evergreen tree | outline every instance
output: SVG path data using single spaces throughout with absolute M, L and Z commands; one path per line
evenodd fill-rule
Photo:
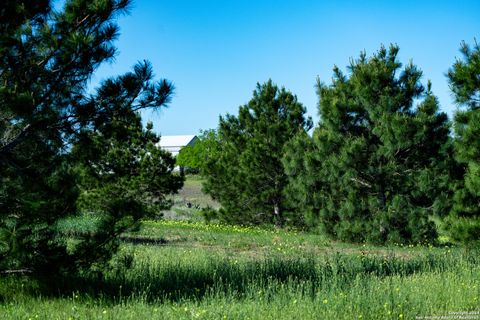
M 420 83 L 421 71 L 411 63 L 402 69 L 397 57 L 398 47 L 392 46 L 388 49 L 383 47 L 369 59 L 363 52 L 359 59 L 351 62 L 348 76 L 335 67 L 334 71 L 333 84 L 328 86 L 318 82 L 320 122 L 311 139 L 305 135 L 297 137 L 289 146 L 284 162 L 290 178 L 290 192 L 292 203 L 296 203 L 298 210 L 305 212 L 307 224 L 320 227 L 334 238 L 350 241 L 395 242 L 420 242 L 435 239 L 435 229 L 433 223 L 429 221 L 429 216 L 442 213 L 444 209 L 441 192 L 448 184 L 448 175 L 445 170 L 446 149 L 449 130 L 446 114 L 438 112 L 438 102 L 431 92 L 429 83 L 426 90 Z
M 66 2 L 62 11 L 57 12 L 52 9 L 49 1 L 16 1 L 6 0 L 0 6 L 0 128 L 0 268 L 27 268 L 39 273 L 50 273 L 73 270 L 83 266 L 87 266 L 101 256 L 95 250 L 113 253 L 101 239 L 90 239 L 88 245 L 78 247 L 79 251 L 73 250 L 56 233 L 56 225 L 59 220 L 77 214 L 77 198 L 82 190 L 79 186 L 73 164 L 79 163 L 72 153 L 72 144 L 83 144 L 82 150 L 87 152 L 93 148 L 79 139 L 88 132 L 105 134 L 103 127 L 121 120 L 135 126 L 139 120 L 131 114 L 143 108 L 153 108 L 165 105 L 170 98 L 172 87 L 170 83 L 163 81 L 157 83 L 153 81 L 151 69 L 148 64 L 139 64 L 132 72 L 113 80 L 106 81 L 96 95 L 88 96 L 85 91 L 90 77 L 100 64 L 111 60 L 115 54 L 113 42 L 118 34 L 118 28 L 114 22 L 115 17 L 127 11 L 129 0 L 72 0 Z M 110 194 L 105 198 L 112 202 L 117 194 Z M 122 219 L 112 211 L 110 215 L 113 219 Z M 92 158 L 91 165 L 98 166 L 97 158 Z
M 86 267 L 91 261 L 100 262 L 107 262 L 119 245 L 118 235 L 136 226 L 141 218 L 159 216 L 162 210 L 171 207 L 171 201 L 165 197 L 176 192 L 183 186 L 183 177 L 173 173 L 175 162 L 174 156 L 156 146 L 160 138 L 152 132 L 153 126 L 150 122 L 144 130 L 139 113 L 135 110 L 150 99 L 148 94 L 142 98 L 139 95 L 153 76 L 149 63 L 140 63 L 134 68 L 135 72 L 126 74 L 114 80 L 108 80 L 100 87 L 96 96 L 92 97 L 90 103 L 97 104 L 107 103 L 112 116 L 101 115 L 102 120 L 95 119 L 88 125 L 83 127 L 77 136 L 70 156 L 79 180 L 80 195 L 77 203 L 81 212 L 92 212 L 96 215 L 96 231 L 78 236 L 75 247 L 72 259 L 81 267 Z
M 205 191 L 220 202 L 223 208 L 221 212 L 225 220 L 236 223 L 274 223 L 278 226 L 282 226 L 284 222 L 284 212 L 286 204 L 284 200 L 284 189 L 287 183 L 287 179 L 281 161 L 284 150 L 284 146 L 295 134 L 311 129 L 311 120 L 305 118 L 305 108 L 298 102 L 296 97 L 284 89 L 279 89 L 271 80 L 262 85 L 258 84 L 251 100 L 245 105 L 240 107 L 238 116 L 228 115 L 220 118 L 220 122 L 217 134 L 217 143 L 212 145 L 203 172 L 206 177 Z
M 456 112 L 454 122 L 454 139 L 455 155 L 460 167 L 460 178 L 454 186 L 455 194 L 451 214 L 447 220 L 447 226 L 453 239 L 459 241 L 468 243 L 480 240 L 480 47 L 476 42 L 473 48 L 462 42 L 461 50 L 464 60 L 457 60 L 449 71 L 448 76 L 450 84 L 456 103 L 464 108 Z

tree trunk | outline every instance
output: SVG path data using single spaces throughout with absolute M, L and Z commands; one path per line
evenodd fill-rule
M 274 206 L 274 223 L 277 228 L 282 228 L 283 226 L 283 221 L 282 212 L 280 206 L 281 205 L 277 202 L 275 202 L 273 206 Z

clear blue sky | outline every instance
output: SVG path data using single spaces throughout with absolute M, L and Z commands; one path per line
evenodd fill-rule
M 445 74 L 459 55 L 459 45 L 462 40 L 472 43 L 476 37 L 480 42 L 480 0 L 444 1 L 355 1 L 251 0 L 237 1 L 135 0 L 130 15 L 119 18 L 121 34 L 117 44 L 119 51 L 115 64 L 101 66 L 92 81 L 92 85 L 107 77 L 128 71 L 139 60 L 147 59 L 152 62 L 157 77 L 171 80 L 176 85 L 176 93 L 169 108 L 156 113 L 144 112 L 143 117 L 154 122 L 155 130 L 163 135 L 196 134 L 200 129 L 217 128 L 219 114 L 236 114 L 239 106 L 245 104 L 251 97 L 257 82 L 264 82 L 269 79 L 293 92 L 306 107 L 314 122 L 318 122 L 318 99 L 314 87 L 317 75 L 325 83 L 331 83 L 332 68 L 335 64 L 345 71 L 351 57 L 356 58 L 361 50 L 365 50 L 369 56 L 383 44 L 397 43 L 400 47 L 400 58 L 403 63 L 413 60 L 424 72 L 423 83 L 431 79 L 434 93 L 439 97 L 442 109 L 451 115 L 456 108 L 452 101 Z

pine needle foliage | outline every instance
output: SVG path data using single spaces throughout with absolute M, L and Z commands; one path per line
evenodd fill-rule
M 311 127 L 311 119 L 305 117 L 305 107 L 298 101 L 296 96 L 283 88 L 279 88 L 270 80 L 263 84 L 258 84 L 251 100 L 239 108 L 238 116 L 228 115 L 221 117 L 217 133 L 217 147 L 210 152 L 203 171 L 206 178 L 204 186 L 205 191 L 222 204 L 221 217 L 228 222 L 244 224 L 274 224 L 279 227 L 284 225 L 286 204 L 284 190 L 287 183 L 287 177 L 281 162 L 284 152 L 284 145 L 298 133 L 308 131 Z
M 166 80 L 154 81 L 152 67 L 146 62 L 137 63 L 132 72 L 105 81 L 94 94 L 86 93 L 92 74 L 102 63 L 111 62 L 116 52 L 114 42 L 119 33 L 115 18 L 128 12 L 130 0 L 70 0 L 65 2 L 61 10 L 54 10 L 50 1 L 17 1 L 7 0 L 0 3 L 0 256 L 0 270 L 9 269 L 29 270 L 36 274 L 47 274 L 78 271 L 105 260 L 115 251 L 115 238 L 121 230 L 138 218 L 145 210 L 138 210 L 134 213 L 125 213 L 126 208 L 120 209 L 130 197 L 126 193 L 136 193 L 135 209 L 139 209 L 139 192 L 147 181 L 147 175 L 158 174 L 169 182 L 156 191 L 155 201 L 164 201 L 157 193 L 172 192 L 178 189 L 178 182 L 170 177 L 173 159 L 151 148 L 155 139 L 150 131 L 142 128 L 137 112 L 142 109 L 164 107 L 169 101 L 174 87 Z M 105 231 L 81 238 L 66 239 L 56 231 L 59 220 L 74 217 L 79 213 L 77 198 L 85 193 L 84 177 L 89 177 L 90 187 L 98 191 L 106 208 L 102 213 L 110 223 Z M 158 187 L 160 178 L 155 176 L 153 186 Z M 98 175 L 94 180 L 91 173 L 96 170 Z M 160 159 L 164 161 L 160 164 L 152 163 Z M 104 169 L 107 162 L 112 168 Z M 120 168 L 131 170 L 121 172 Z
M 435 240 L 435 227 L 428 217 L 441 213 L 444 209 L 442 190 L 448 186 L 448 174 L 445 169 L 446 149 L 449 131 L 447 116 L 439 111 L 438 101 L 431 91 L 429 83 L 426 89 L 420 82 L 423 73 L 411 62 L 404 67 L 398 60 L 398 47 L 393 45 L 388 48 L 382 47 L 371 58 L 362 53 L 359 58 L 351 61 L 347 75 L 335 66 L 332 84 L 328 86 L 318 81 L 319 111 L 321 119 L 311 138 L 304 134 L 297 137 L 289 144 L 284 163 L 290 178 L 289 193 L 291 202 L 296 204 L 298 211 L 305 212 L 305 224 L 320 228 L 335 239 L 357 242 L 394 243 L 417 243 Z
M 454 192 L 452 212 L 446 220 L 446 225 L 452 239 L 471 245 L 480 243 L 480 47 L 476 41 L 473 47 L 463 42 L 461 46 L 462 59 L 458 59 L 448 72 L 448 77 L 453 96 L 460 109 L 455 113 L 454 124 L 454 139 L 455 157 L 460 167 L 460 177 L 453 185 Z

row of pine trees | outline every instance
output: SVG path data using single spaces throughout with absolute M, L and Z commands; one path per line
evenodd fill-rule
M 480 238 L 480 49 L 477 44 L 472 48 L 464 43 L 461 48 L 463 58 L 456 61 L 447 74 L 454 99 L 459 106 L 452 121 L 440 110 L 438 100 L 432 91 L 430 81 L 425 86 L 421 81 L 423 72 L 413 63 L 402 65 L 398 58 L 399 47 L 393 45 L 388 48 L 382 46 L 371 58 L 364 53 L 351 62 L 346 73 L 335 66 L 331 85 L 318 81 L 316 86 L 319 99 L 318 107 L 320 120 L 310 135 L 313 121 L 305 116 L 306 110 L 293 94 L 269 81 L 256 87 L 251 100 L 239 109 L 238 116 L 228 115 L 221 117 L 217 131 L 207 131 L 196 150 L 197 163 L 206 179 L 203 189 L 221 203 L 222 209 L 217 213 L 220 219 L 231 223 L 250 224 L 274 224 L 279 227 L 290 226 L 319 230 L 335 239 L 356 242 L 391 243 L 435 243 L 439 233 L 448 234 L 451 241 L 473 243 Z M 180 162 L 192 157 L 195 151 L 186 149 L 187 157 L 180 155 Z

